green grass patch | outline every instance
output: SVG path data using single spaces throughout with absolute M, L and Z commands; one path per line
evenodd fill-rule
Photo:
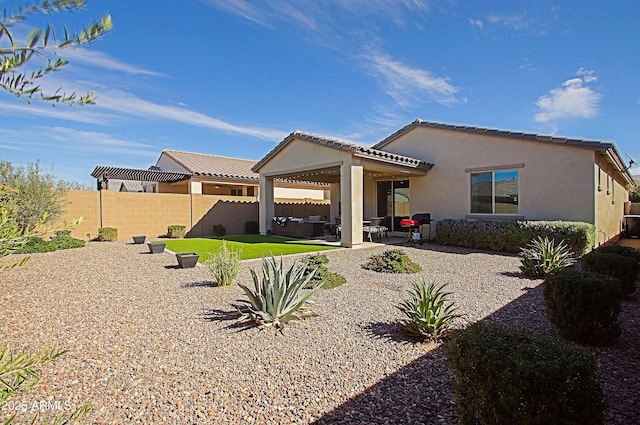
M 272 255 L 276 256 L 323 251 L 337 248 L 334 247 L 308 241 L 274 236 L 254 235 L 241 235 L 221 238 L 190 238 L 175 240 L 163 240 L 166 244 L 166 248 L 174 252 L 195 252 L 200 255 L 199 262 L 205 262 L 209 257 L 208 253 L 217 252 L 222 245 L 222 239 L 226 240 L 226 245 L 229 250 L 241 250 L 241 260 L 260 258 L 263 256 L 268 257 Z

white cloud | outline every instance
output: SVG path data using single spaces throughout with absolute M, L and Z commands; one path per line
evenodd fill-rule
M 482 30 L 484 26 L 484 24 L 482 20 L 480 19 L 468 18 L 469 23 L 473 26 L 478 28 Z
M 487 21 L 493 24 L 503 26 L 518 31 L 527 29 L 529 27 L 529 23 L 525 15 L 500 15 L 492 14 L 487 17 Z
M 365 60 L 378 76 L 382 77 L 382 83 L 387 94 L 392 97 L 399 106 L 406 108 L 426 100 L 433 101 L 443 105 L 451 105 L 459 102 L 457 95 L 459 88 L 451 84 L 448 78 L 439 77 L 426 70 L 409 66 L 393 59 L 388 54 L 374 53 L 366 56 Z
M 148 101 L 122 90 L 108 90 L 99 86 L 94 89 L 91 83 L 82 83 L 61 79 L 50 78 L 42 82 L 42 87 L 45 92 L 54 92 L 59 87 L 63 87 L 65 92 L 69 93 L 73 92 L 84 93 L 88 89 L 93 91 L 96 99 L 96 105 L 88 106 L 76 106 L 62 105 L 55 107 L 35 101 L 30 105 L 0 103 L 0 110 L 4 110 L 18 114 L 24 114 L 63 119 L 70 121 L 100 124 L 105 124 L 118 120 L 129 120 L 132 116 L 178 122 L 189 125 L 208 128 L 228 133 L 246 135 L 269 141 L 280 141 L 290 132 L 256 126 L 245 126 L 231 123 L 200 112 L 177 106 L 166 105 Z
M 602 96 L 586 84 L 597 81 L 593 71 L 589 71 L 582 68 L 576 73 L 580 77 L 570 79 L 564 82 L 560 87 L 550 90 L 548 94 L 541 96 L 536 103 L 540 110 L 534 117 L 535 121 L 542 123 L 553 122 L 561 119 L 576 118 L 592 118 L 596 116 L 598 112 L 599 103 Z
M 399 25 L 403 25 L 410 19 L 415 18 L 414 14 L 429 11 L 429 3 L 424 0 L 284 0 L 258 3 L 245 0 L 199 0 L 204 4 L 224 10 L 241 18 L 259 25 L 271 28 L 281 27 L 284 21 L 288 24 L 282 27 L 288 30 L 291 25 L 302 27 L 315 31 L 321 31 L 325 32 L 328 27 L 333 31 L 350 32 L 353 28 L 345 27 L 345 22 L 351 22 L 361 30 L 367 17 L 372 16 L 382 17 Z
M 289 132 L 262 127 L 244 126 L 233 124 L 220 119 L 209 116 L 203 113 L 180 107 L 159 104 L 145 100 L 125 92 L 114 90 L 96 93 L 100 98 L 99 107 L 119 112 L 124 114 L 156 119 L 168 120 L 196 126 L 209 128 L 229 133 L 246 135 L 266 140 L 281 141 Z
M 125 63 L 111 57 L 103 52 L 82 48 L 73 48 L 75 49 L 63 50 L 57 52 L 62 56 L 67 57 L 74 62 L 82 62 L 94 66 L 106 69 L 112 71 L 117 71 L 129 74 L 140 75 L 161 76 L 164 74 Z
M 47 152 L 74 156 L 84 154 L 114 156 L 134 156 L 152 159 L 157 157 L 157 146 L 139 141 L 118 138 L 106 133 L 91 131 L 84 131 L 60 126 L 52 127 L 41 126 L 31 128 L 27 130 L 6 130 L 0 136 L 0 143 L 8 149 L 21 150 L 42 153 Z

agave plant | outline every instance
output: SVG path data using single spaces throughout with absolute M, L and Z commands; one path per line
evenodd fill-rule
M 262 275 L 261 280 L 255 270 L 251 270 L 254 286 L 253 290 L 244 285 L 239 284 L 248 297 L 248 310 L 243 313 L 239 320 L 250 321 L 260 326 L 282 329 L 283 325 L 292 320 L 300 320 L 310 317 L 317 316 L 307 306 L 313 303 L 308 299 L 323 285 L 321 284 L 310 290 L 304 290 L 314 275 L 315 271 L 305 276 L 306 266 L 295 262 L 286 272 L 281 257 L 279 262 L 272 256 L 268 259 L 262 258 Z
M 526 247 L 521 249 L 521 264 L 520 269 L 526 276 L 533 277 L 543 277 L 551 273 L 554 273 L 570 265 L 575 261 L 569 248 L 562 239 L 556 246 L 554 239 L 538 237 L 538 239 L 531 241 Z
M 413 335 L 422 338 L 427 338 L 436 341 L 445 336 L 451 328 L 455 319 L 464 316 L 457 313 L 458 307 L 448 301 L 451 293 L 445 291 L 446 284 L 436 287 L 436 281 L 427 282 L 423 277 L 420 282 L 412 282 L 413 287 L 408 292 L 410 299 L 404 301 L 395 308 L 399 309 L 406 317 L 400 321 L 405 325 L 408 332 Z

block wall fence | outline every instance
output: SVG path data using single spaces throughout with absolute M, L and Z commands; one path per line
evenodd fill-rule
M 213 237 L 213 225 L 224 225 L 228 235 L 236 235 L 245 233 L 245 222 L 258 220 L 259 209 L 256 197 L 248 197 L 189 194 L 119 192 L 105 190 L 101 191 L 68 191 L 66 211 L 59 223 L 70 222 L 79 217 L 83 217 L 82 223 L 74 228 L 71 233 L 73 237 L 85 240 L 96 237 L 99 227 L 113 227 L 118 229 L 118 240 L 131 240 L 132 235 L 146 235 L 148 239 L 155 238 L 165 234 L 169 225 L 184 225 L 187 229 L 187 237 Z M 305 202 L 281 202 L 275 201 L 275 216 L 307 217 L 311 215 L 318 215 L 329 218 L 329 201 Z

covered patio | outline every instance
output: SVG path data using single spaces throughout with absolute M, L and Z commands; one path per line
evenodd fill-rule
M 328 183 L 330 187 L 330 216 L 327 221 L 335 224 L 336 216 L 341 218 L 341 246 L 356 248 L 363 244 L 363 220 L 379 215 L 380 211 L 387 212 L 384 205 L 387 200 L 378 195 L 382 191 L 393 190 L 394 186 L 404 186 L 407 215 L 409 211 L 408 199 L 409 181 L 416 178 L 424 178 L 433 165 L 417 159 L 323 137 L 299 131 L 295 131 L 288 136 L 251 169 L 259 174 L 259 221 L 261 234 L 268 234 L 273 231 L 274 207 L 274 180 L 290 180 Z M 394 213 L 390 216 L 392 228 Z

